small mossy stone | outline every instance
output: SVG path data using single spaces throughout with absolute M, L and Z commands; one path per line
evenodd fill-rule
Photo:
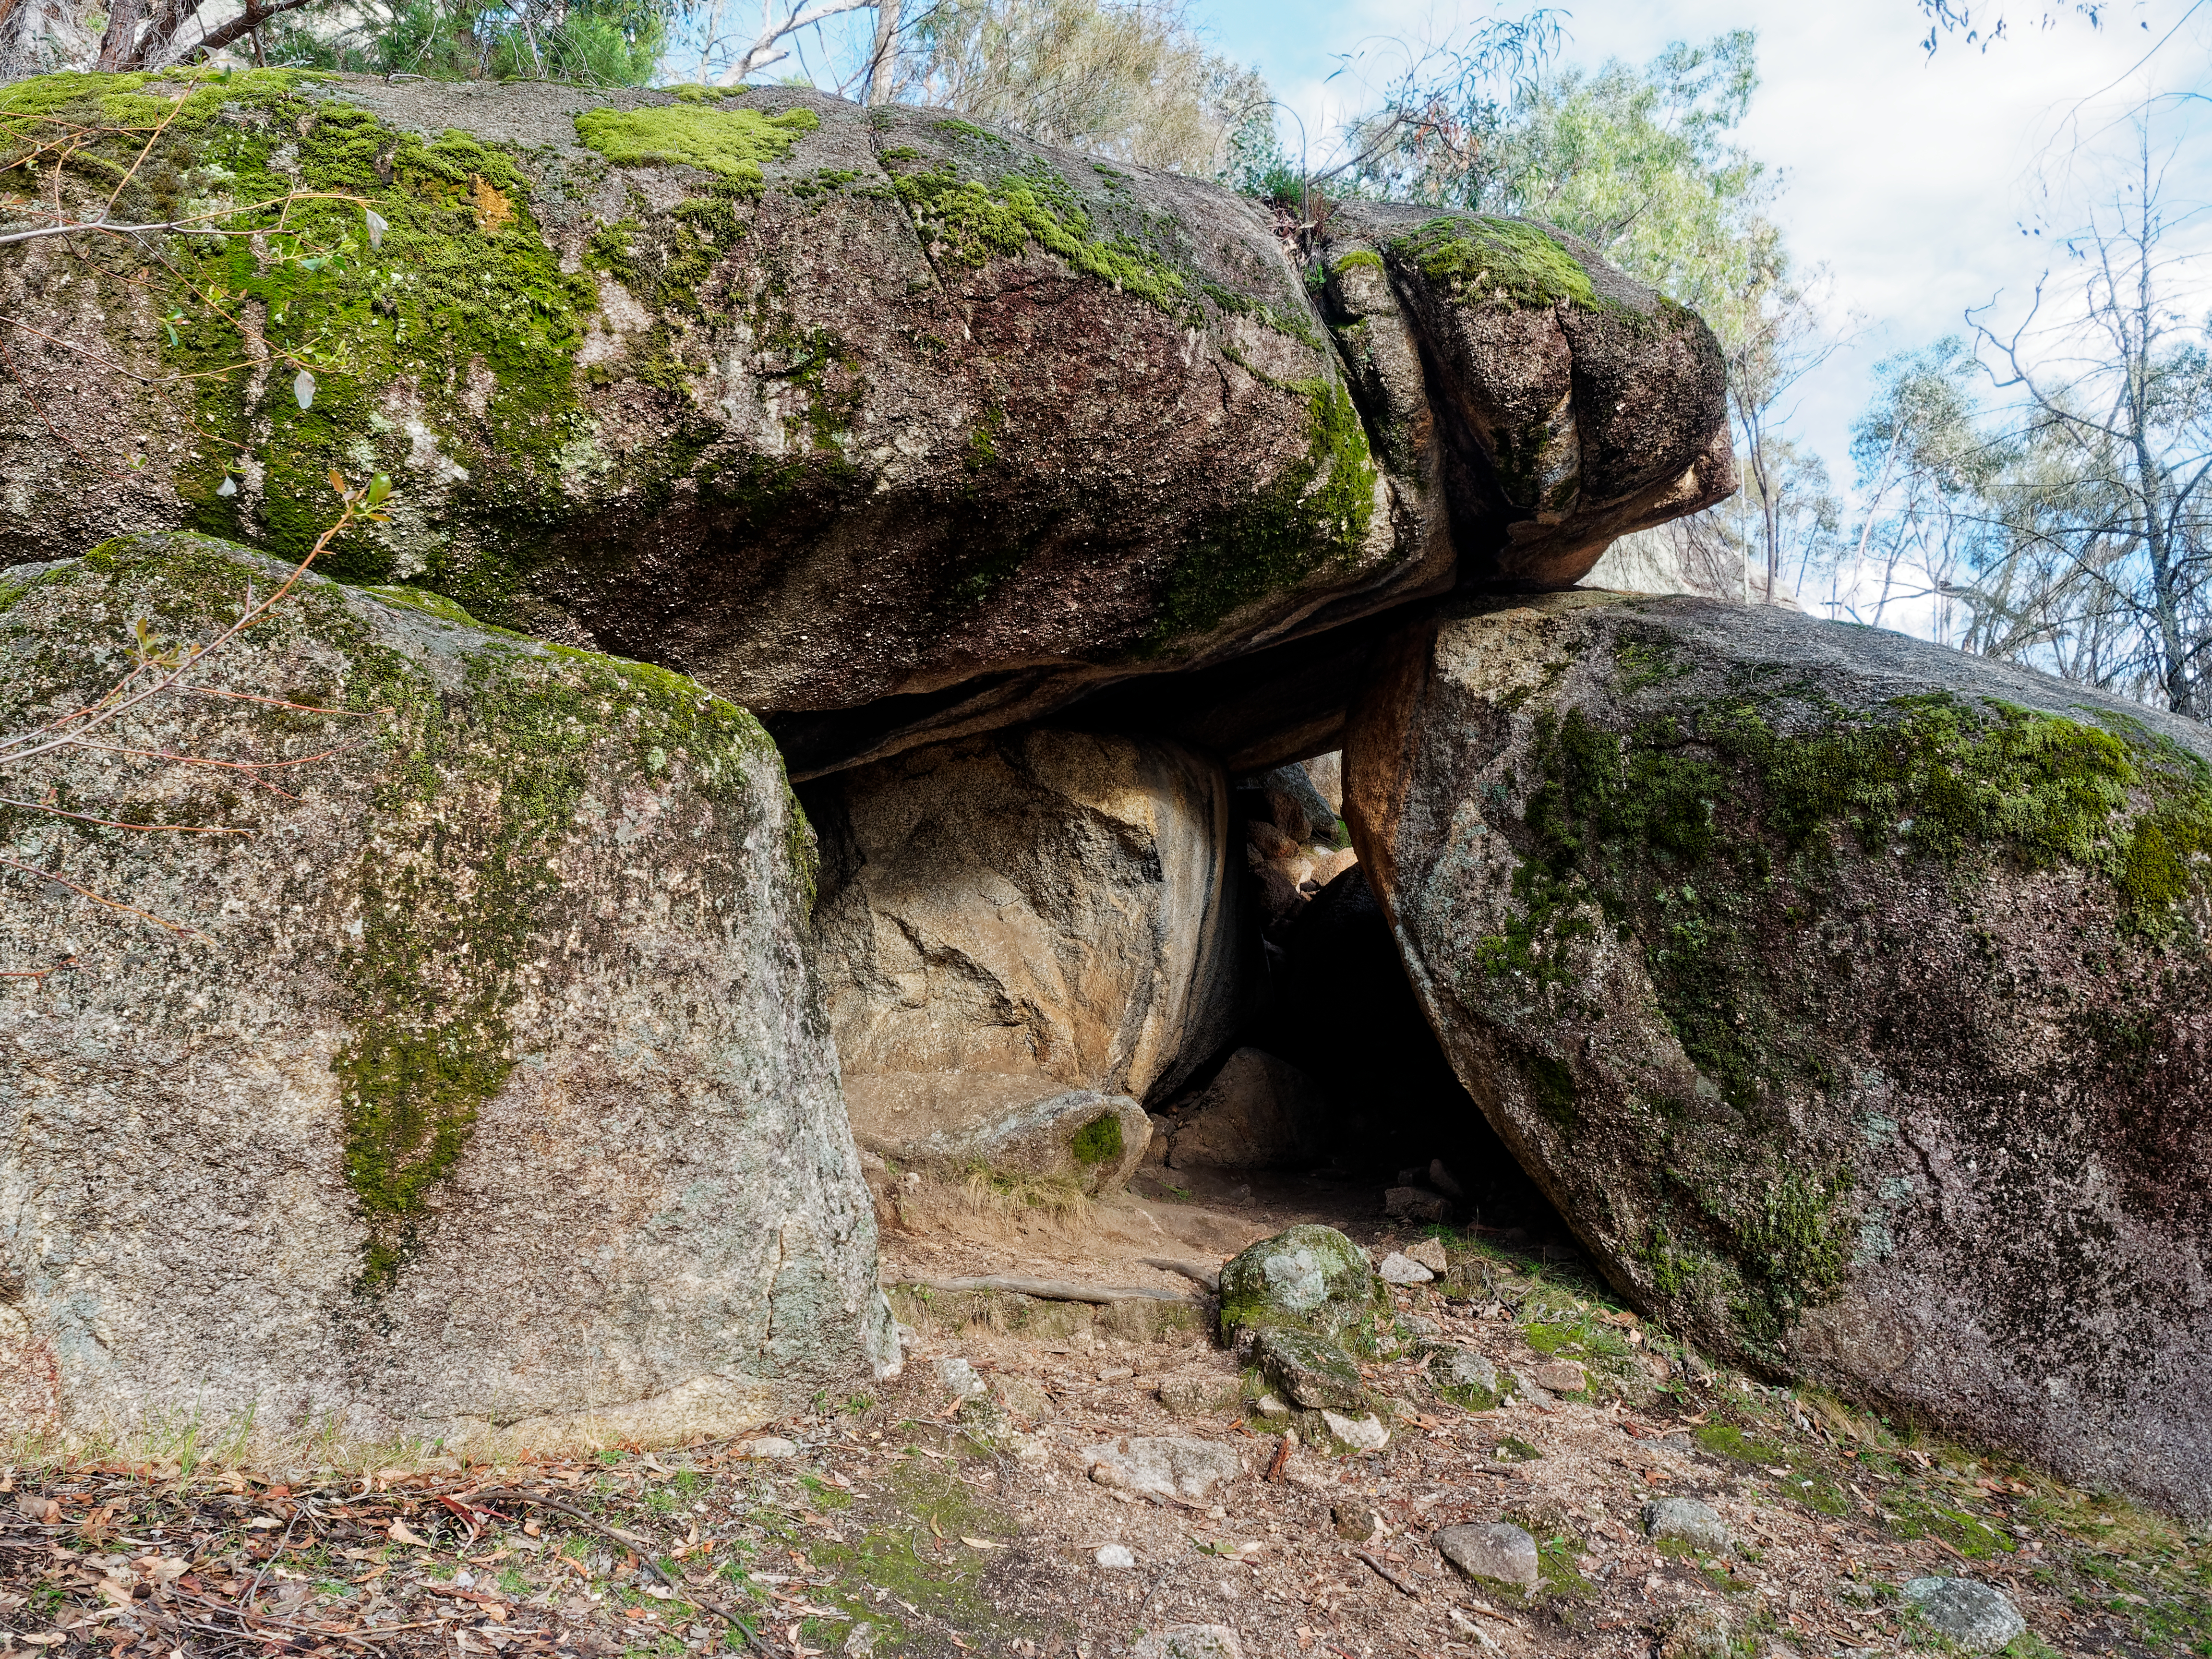
M 2011 1598 L 2000 1590 L 1974 1580 L 1940 1576 L 1913 1578 L 1900 1587 L 1900 1599 L 1938 1632 L 1969 1652 L 1994 1652 L 2004 1648 L 2027 1631 L 2027 1623 Z
M 1446 1346 L 1432 1348 L 1426 1364 L 1431 1386 L 1438 1395 L 1473 1412 L 1495 1409 L 1500 1399 L 1499 1378 L 1492 1361 L 1474 1349 L 1456 1346 Z
M 1541 1571 L 1537 1542 L 1528 1532 L 1505 1521 L 1443 1528 L 1434 1537 L 1437 1548 L 1453 1565 L 1472 1580 L 1505 1586 L 1525 1594 L 1534 1589 L 1540 1581 Z
M 1388 1291 L 1376 1278 L 1364 1253 L 1344 1234 L 1327 1226 L 1304 1224 L 1249 1247 L 1224 1265 L 1219 1276 L 1219 1327 L 1223 1341 L 1233 1344 L 1243 1331 L 1283 1325 L 1335 1337 L 1388 1316 L 1390 1307 Z
M 1670 1496 L 1645 1504 L 1641 1516 L 1644 1533 L 1656 1541 L 1676 1541 L 1717 1554 L 1728 1547 L 1729 1535 L 1724 1522 L 1711 1506 L 1694 1499 Z
M 1365 1403 L 1366 1393 L 1356 1363 L 1334 1341 L 1314 1333 L 1285 1326 L 1260 1329 L 1252 1344 L 1253 1361 L 1270 1384 L 1297 1406 L 1309 1409 L 1357 1410 Z

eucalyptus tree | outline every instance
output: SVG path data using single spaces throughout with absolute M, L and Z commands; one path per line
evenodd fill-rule
M 1969 577 L 1987 565 L 2002 540 L 1990 510 L 2017 447 L 1983 428 L 1975 384 L 1983 378 L 1980 366 L 1963 338 L 1950 336 L 1922 350 L 1894 356 L 1876 366 L 1877 394 L 1851 430 L 1861 525 L 1837 580 L 1839 613 L 1877 626 L 1887 623 L 1892 605 L 1925 604 L 1934 638 L 1974 646 L 1996 638 L 1996 607 L 1974 590 Z
M 2067 246 L 2079 276 L 2075 292 L 2041 283 L 2025 318 L 2002 332 L 1976 313 L 1977 340 L 1996 389 L 2016 398 L 2021 460 L 1996 495 L 2003 550 L 1990 561 L 1984 584 L 2006 596 L 2000 617 L 2033 617 L 2045 636 L 2035 644 L 2078 678 L 2123 688 L 2183 714 L 2212 715 L 2212 362 L 2206 317 L 2192 309 L 2192 233 L 2201 234 L 2205 208 L 2176 204 L 2166 188 L 2173 149 L 2157 150 L 2148 125 L 2139 125 L 2130 172 Z

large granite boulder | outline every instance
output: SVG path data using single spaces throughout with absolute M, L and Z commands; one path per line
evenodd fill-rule
M 1449 606 L 1437 622 L 1407 631 L 1355 720 L 1346 753 L 1347 816 L 1422 1002 L 1468 1089 L 1619 1285 L 1674 1328 L 1775 1374 L 1796 1374 L 2196 1516 L 2212 1513 L 2212 1187 L 2202 1176 L 2212 1151 L 2212 732 L 2191 721 L 1897 635 L 1700 599 L 1575 594 Z
M 672 673 L 483 630 L 429 595 L 374 596 L 313 578 L 195 676 L 225 696 L 169 695 L 126 713 L 98 735 L 123 751 L 64 750 L 15 773 L 16 790 L 98 819 L 245 829 L 250 835 L 141 832 L 12 811 L 9 856 L 53 880 L 7 872 L 0 968 L 66 969 L 0 991 L 0 1408 L 11 1429 L 100 1436 L 192 1419 L 209 1435 L 250 1428 L 266 1454 L 326 1432 L 355 1444 L 404 1438 L 496 1449 L 730 1433 L 896 1359 L 869 1200 L 838 1097 L 836 1054 L 805 948 L 811 855 L 774 748 L 750 715 Z M 121 538 L 76 560 L 0 575 L 0 730 L 15 732 L 83 705 L 128 670 L 141 617 L 157 653 L 210 637 L 283 567 L 211 538 Z M 244 770 L 157 764 L 155 752 L 201 756 Z M 148 913 L 165 926 L 94 904 L 60 882 Z
M 69 134 L 62 205 L 114 219 L 190 227 L 170 234 L 19 241 L 0 253 L 0 305 L 19 325 L 0 401 L 0 561 L 62 556 L 118 531 L 187 526 L 292 554 L 307 545 L 325 471 L 389 471 L 404 483 L 393 523 L 337 549 L 333 574 L 435 589 L 488 622 L 678 669 L 763 715 L 797 777 L 1046 714 L 1092 688 L 1197 667 L 1450 586 L 1456 578 L 1570 583 L 1610 534 L 1699 504 L 1723 483 L 1696 455 L 1726 455 L 1725 416 L 1701 331 L 1548 232 L 1496 222 L 1549 249 L 1556 290 L 1470 289 L 1417 234 L 1380 241 L 1397 289 L 1338 279 L 1333 340 L 1262 205 L 1211 185 L 1030 144 L 932 111 L 862 107 L 791 87 L 652 91 L 419 82 L 270 70 L 32 78 L 0 90 L 19 147 Z M 1498 422 L 1541 408 L 1543 501 L 1485 493 L 1480 469 L 1522 441 Z M 1570 492 L 1560 446 L 1585 457 Z
M 1580 580 L 1614 538 L 1698 510 L 1733 493 L 1738 482 L 1726 411 L 1724 362 L 1711 333 L 1696 315 L 1618 270 L 1578 238 L 1537 222 L 1392 204 L 1346 202 L 1331 211 L 1326 259 L 1330 317 L 1384 457 L 1404 476 L 1436 481 L 1456 550 L 1461 585 L 1486 588 L 1560 589 Z M 1413 394 L 1425 368 L 1425 401 Z
M 287 198 L 296 240 L 179 235 L 80 263 L 60 240 L 16 245 L 0 261 L 0 304 L 21 324 L 0 426 L 0 562 L 69 554 L 118 529 L 187 525 L 286 553 L 305 547 L 324 471 L 389 470 L 404 485 L 392 527 L 350 538 L 331 568 L 344 580 L 410 582 L 450 595 L 484 620 L 681 669 L 751 709 L 782 714 L 794 770 L 1012 720 L 1110 673 L 1166 669 L 1449 575 L 1400 544 L 1398 515 L 1309 298 L 1261 205 L 1210 185 L 1031 145 L 931 111 L 874 109 L 792 88 L 609 91 L 546 85 L 441 85 L 278 70 L 222 76 L 46 76 L 0 90 L 0 108 L 41 121 L 131 129 L 76 139 L 86 214 L 105 200 L 149 126 L 173 116 L 114 216 L 142 222 Z M 899 696 L 865 729 L 826 715 Z M 275 208 L 207 222 L 229 229 L 276 221 Z M 87 346 L 133 374 L 84 373 Z M 222 285 L 210 312 L 186 283 Z
M 815 933 L 854 1129 L 862 1144 L 897 1157 L 1079 1177 L 1086 1187 L 1118 1183 L 1143 1154 L 1150 1127 L 1136 1103 L 1163 1097 L 1231 1036 L 1250 976 L 1238 921 L 1242 890 L 1231 863 L 1226 777 L 1216 763 L 1172 743 L 1029 728 L 921 748 L 822 781 L 807 792 L 822 839 L 823 866 Z M 1114 1100 L 1066 1124 L 1067 1162 L 1038 1139 L 1036 1106 L 1073 1091 Z M 1088 1127 L 1110 1110 L 1119 1131 Z

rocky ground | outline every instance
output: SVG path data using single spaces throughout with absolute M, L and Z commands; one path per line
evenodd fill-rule
M 16 1453 L 0 1527 L 0 1650 L 89 1655 L 685 1653 L 1153 1656 L 1839 1655 L 1956 1650 L 1958 1644 L 1902 1594 L 1914 1579 L 1961 1578 L 2000 1589 L 2027 1621 L 2010 1654 L 2212 1654 L 2212 1547 L 2153 1515 L 1818 1399 L 1711 1370 L 1619 1307 L 1557 1246 L 1390 1223 L 1372 1184 L 1154 1173 L 1136 1194 L 1092 1206 L 1026 1193 L 876 1177 L 886 1214 L 885 1279 L 914 1339 L 900 1379 L 813 1408 L 744 1442 L 502 1468 L 460 1467 L 427 1447 L 372 1470 L 254 1469 L 183 1440 L 156 1462 Z M 1346 1229 L 1376 1255 L 1439 1239 L 1445 1273 L 1395 1293 L 1408 1351 L 1368 1375 L 1389 1437 L 1379 1450 L 1346 1450 L 1314 1413 L 1285 1417 L 1208 1338 L 1203 1296 L 1165 1261 L 1203 1273 L 1246 1243 L 1311 1219 Z M 1435 1543 L 1444 1529 L 1504 1521 L 1526 1530 L 1538 1551 L 1533 1589 L 1469 1580 Z M 911 1282 L 999 1274 L 1151 1288 L 1189 1299 L 1092 1305 L 1000 1293 L 915 1290 Z M 1419 1342 L 1479 1351 L 1513 1396 L 1494 1410 L 1467 1411 L 1435 1391 Z M 1652 1504 L 1673 1520 L 1649 1536 Z

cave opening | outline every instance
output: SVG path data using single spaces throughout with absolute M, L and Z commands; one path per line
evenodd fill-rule
M 1331 753 L 1237 781 L 1230 795 L 1232 877 L 1252 988 L 1236 1036 L 1177 1083 L 1170 1099 L 1151 1103 L 1157 1143 L 1146 1160 L 1156 1186 L 1196 1181 L 1233 1190 L 1237 1178 L 1291 1176 L 1373 1189 L 1395 1220 L 1456 1225 L 1557 1256 L 1580 1253 L 1571 1230 L 1504 1144 L 1456 1073 L 1423 1012 L 1342 818 L 1338 756 Z

